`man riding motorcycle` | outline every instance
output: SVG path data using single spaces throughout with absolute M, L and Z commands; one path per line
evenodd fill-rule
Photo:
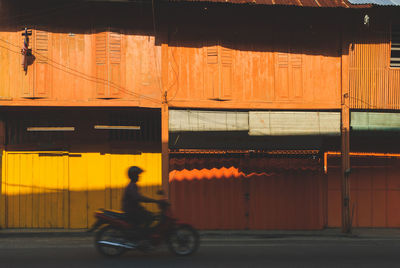
M 128 169 L 128 176 L 131 180 L 125 190 L 122 201 L 123 212 L 104 209 L 99 209 L 95 214 L 97 221 L 88 232 L 96 231 L 95 240 L 96 249 L 104 256 L 114 257 L 122 254 L 127 250 L 138 250 L 147 251 L 151 250 L 165 242 L 170 250 L 174 253 L 180 256 L 186 256 L 195 252 L 199 245 L 199 236 L 196 230 L 188 224 L 183 223 L 173 217 L 169 204 L 166 200 L 157 200 L 143 196 L 139 193 L 137 184 L 140 175 L 143 171 L 140 167 L 133 166 Z M 154 214 L 148 211 L 139 203 L 157 203 L 161 213 Z M 158 224 L 151 226 L 155 219 Z M 162 190 L 157 193 L 162 195 Z
M 124 193 L 122 200 L 122 208 L 125 213 L 127 217 L 127 221 L 132 223 L 143 228 L 143 233 L 144 235 L 152 223 L 154 219 L 153 214 L 145 209 L 140 203 L 160 203 L 161 201 L 154 199 L 146 197 L 140 194 L 137 184 L 140 174 L 144 171 L 139 167 L 135 166 L 131 166 L 128 170 L 128 176 L 131 181 L 127 186 Z

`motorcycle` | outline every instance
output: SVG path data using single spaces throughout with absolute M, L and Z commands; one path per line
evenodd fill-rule
M 180 222 L 172 216 L 170 205 L 166 200 L 162 200 L 158 205 L 160 209 L 160 213 L 155 215 L 155 220 L 156 224 L 146 230 L 146 235 L 143 237 L 144 230 L 140 226 L 136 226 L 126 220 L 126 214 L 119 211 L 101 209 L 95 212 L 96 222 L 88 232 L 96 231 L 95 236 L 95 245 L 98 252 L 103 255 L 109 257 L 117 257 L 129 250 L 134 250 L 149 251 L 156 248 L 165 242 L 171 252 L 179 256 L 187 256 L 192 254 L 199 248 L 199 234 L 191 225 Z

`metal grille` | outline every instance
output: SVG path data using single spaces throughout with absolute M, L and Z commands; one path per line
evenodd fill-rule
M 392 26 L 391 37 L 391 52 L 390 63 L 390 67 L 400 68 L 400 25 L 394 25 L 396 26 Z

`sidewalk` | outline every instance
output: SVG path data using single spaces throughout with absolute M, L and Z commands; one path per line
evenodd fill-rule
M 400 229 L 372 228 L 354 228 L 351 234 L 343 234 L 339 228 L 328 228 L 321 230 L 241 230 L 209 230 L 199 231 L 202 238 L 209 239 L 282 239 L 289 238 L 293 239 L 300 238 L 341 238 L 380 239 L 400 239 Z M 25 237 L 86 237 L 93 236 L 93 233 L 87 233 L 87 229 L 75 229 L 71 230 L 61 229 L 0 229 L 0 238 Z

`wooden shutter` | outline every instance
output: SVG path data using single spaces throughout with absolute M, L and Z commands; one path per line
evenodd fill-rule
M 28 70 L 26 73 L 23 69 L 22 64 L 23 57 L 21 54 L 18 58 L 18 70 L 20 71 L 21 85 L 21 96 L 24 98 L 34 98 L 34 65 L 30 65 L 28 66 Z M 23 31 L 19 31 L 15 33 L 21 45 L 21 47 L 24 41 L 24 36 L 21 35 L 25 32 Z M 34 31 L 32 31 L 32 35 L 28 37 L 30 41 L 29 44 L 29 48 L 34 48 L 34 44 L 35 40 Z
M 206 53 L 206 67 L 205 69 L 206 73 L 205 75 L 206 79 L 205 83 L 206 91 L 206 96 L 209 98 L 215 98 L 219 97 L 219 82 L 218 59 L 218 46 L 217 42 L 207 42 L 205 47 Z
M 51 90 L 52 82 L 51 67 L 49 66 L 50 52 L 51 47 L 49 35 L 51 34 L 47 31 L 41 30 L 36 30 L 35 39 L 35 50 L 33 53 L 35 57 L 35 70 L 34 97 L 39 98 L 45 98 L 49 96 Z
M 275 79 L 276 83 L 276 89 L 277 97 L 281 99 L 287 99 L 289 96 L 289 53 L 285 52 L 278 52 L 276 56 L 276 71 L 275 75 L 276 75 Z
M 276 52 L 275 61 L 276 62 L 275 69 L 275 90 L 277 99 L 287 100 L 291 100 L 303 97 L 303 60 L 302 51 L 290 49 L 291 44 L 288 42 L 287 44 L 277 48 L 278 52 Z
M 120 94 L 121 78 L 121 34 L 116 32 L 110 32 L 108 41 L 109 67 L 109 75 L 108 75 L 110 83 L 109 84 L 109 97 L 119 97 Z
M 290 73 L 290 86 L 292 90 L 290 95 L 294 97 L 295 98 L 301 98 L 303 97 L 303 93 L 302 64 L 302 55 L 300 51 L 293 51 L 290 55 Z
M 233 53 L 232 49 L 221 46 L 218 42 L 208 42 L 205 47 L 206 61 L 206 75 L 205 73 L 206 81 L 206 94 L 208 98 L 227 98 L 231 97 L 232 93 L 232 76 Z
M 121 68 L 121 49 L 122 51 L 121 38 L 122 38 L 120 33 L 107 31 L 95 34 L 96 74 L 97 81 L 96 86 L 96 98 L 116 98 L 120 96 L 121 78 L 122 73 Z
M 221 77 L 220 75 L 221 93 L 221 97 L 224 98 L 228 98 L 232 96 L 232 69 L 233 55 L 233 51 L 228 48 L 222 47 L 220 48 L 221 54 L 221 60 L 220 69 Z
M 107 32 L 101 32 L 96 34 L 95 35 L 95 49 L 96 71 L 96 98 L 107 98 L 108 94 L 108 89 L 107 54 Z

